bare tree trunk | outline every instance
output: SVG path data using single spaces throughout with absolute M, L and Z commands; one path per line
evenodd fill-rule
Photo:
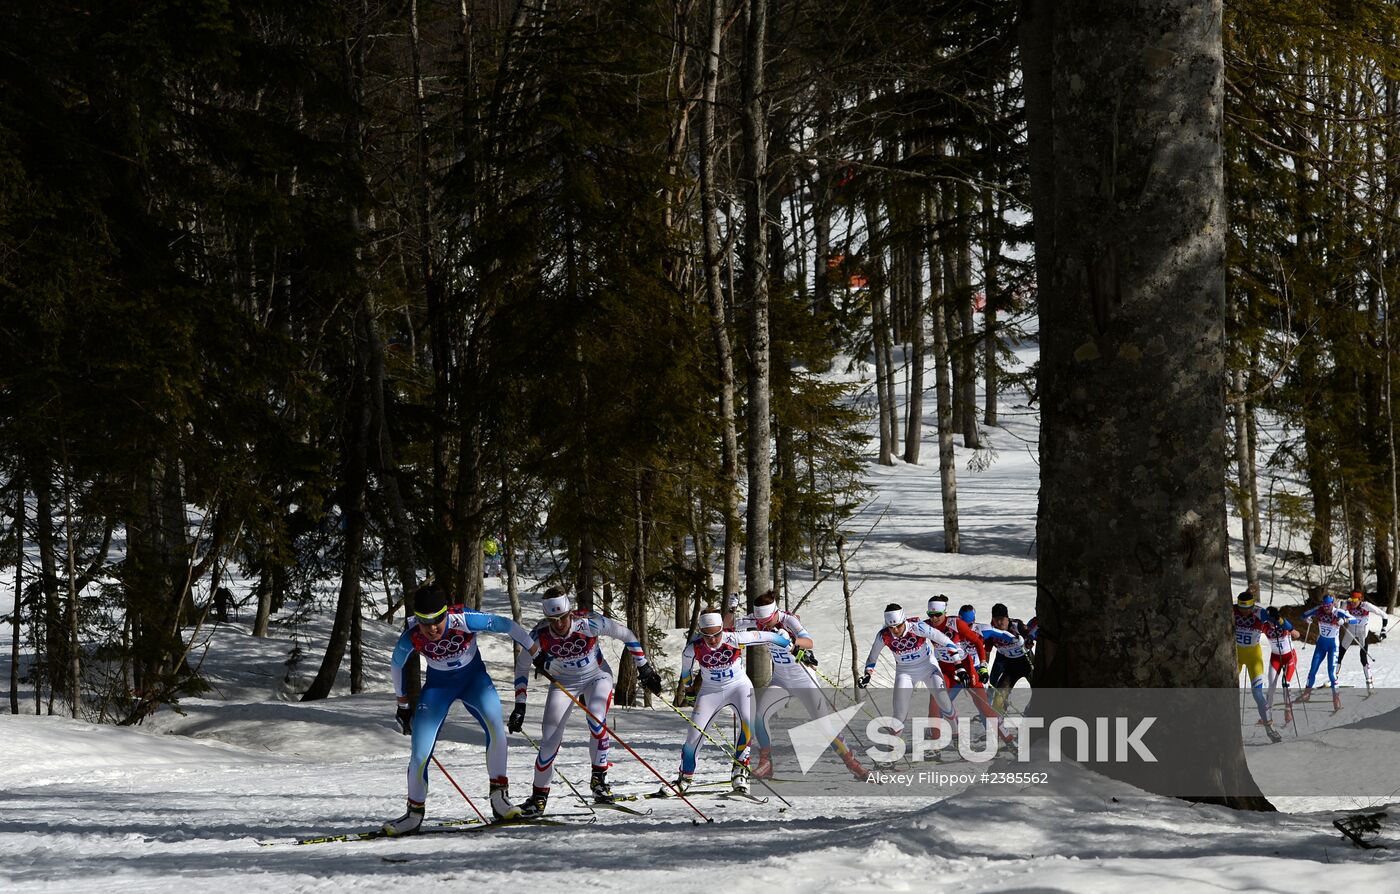
M 751 367 L 747 386 L 747 458 L 748 492 L 746 523 L 745 581 L 748 607 L 752 608 L 753 600 L 771 587 L 769 528 L 771 507 L 770 360 L 767 228 L 763 213 L 766 207 L 767 147 L 766 118 L 761 98 L 764 92 L 765 43 L 767 36 L 767 0 L 745 0 L 746 35 L 742 73 L 743 184 L 745 201 L 744 291 L 749 313 L 747 345 Z M 769 669 L 763 662 L 751 662 L 748 668 L 756 686 L 766 682 Z
M 1027 90 L 1032 153 L 1052 152 L 1031 170 L 1055 172 L 1049 190 L 1035 190 L 1042 349 L 1040 375 L 1042 414 L 1037 613 L 1041 623 L 1031 710 L 1054 717 L 1058 687 L 1180 687 L 1198 710 L 1163 713 L 1152 733 L 1199 745 L 1176 750 L 1148 766 L 1095 762 L 1094 769 L 1169 794 L 1254 809 L 1269 809 L 1245 763 L 1233 677 L 1234 653 L 1229 620 L 1225 488 L 1225 234 L 1222 142 L 1223 72 L 1220 0 L 1163 0 L 1148 8 L 1083 0 L 1033 0 L 1023 5 L 1023 47 L 1028 85 L 1043 73 L 1038 54 L 1053 48 L 1051 82 Z M 1113 612 L 1103 612 L 1104 593 L 1114 594 Z M 1210 687 L 1229 698 L 1213 700 Z M 1050 109 L 1036 106 L 1048 94 Z
M 999 279 L 1001 242 L 999 236 L 1002 215 L 994 191 L 989 187 L 983 189 L 984 229 L 984 368 L 985 400 L 983 424 L 990 426 L 998 426 L 997 409 L 997 396 L 999 388 L 999 365 L 998 350 L 999 342 L 997 314 L 1001 288 Z
M 861 661 L 858 650 L 851 603 L 851 589 L 844 550 L 845 542 L 844 536 L 838 533 L 836 537 L 836 546 L 841 577 L 847 634 L 851 650 L 850 659 L 850 667 L 853 683 L 860 678 Z
M 928 235 L 927 249 L 930 273 L 930 301 L 932 309 L 932 327 L 934 334 L 934 356 L 937 429 L 941 501 L 945 553 L 960 553 L 959 522 L 957 496 L 952 390 L 951 386 L 949 347 L 945 318 L 946 292 L 939 286 L 940 248 L 934 240 L 933 222 L 936 218 L 934 200 L 930 197 L 926 203 L 926 231 Z
M 905 254 L 904 274 L 907 278 L 910 308 L 909 332 L 910 338 L 908 362 L 910 370 L 906 401 L 905 441 L 903 458 L 906 463 L 917 465 L 920 460 L 922 434 L 923 396 L 925 373 L 925 308 L 921 270 L 921 250 L 911 247 Z
M 720 237 L 715 191 L 715 140 L 718 86 L 724 19 L 724 0 L 710 0 L 708 42 L 704 68 L 700 157 L 700 181 L 705 261 L 705 283 L 711 330 L 719 371 L 719 407 L 721 430 L 721 482 L 724 542 L 723 596 L 740 592 L 741 531 L 734 360 L 727 323 L 721 273 L 723 247 Z
M 74 720 L 79 718 L 82 699 L 81 678 L 81 647 L 80 634 L 79 593 L 75 563 L 75 549 L 74 528 L 76 521 L 73 511 L 71 471 L 67 463 L 65 446 L 64 516 L 66 547 L 65 561 L 68 587 L 66 607 L 66 625 L 69 637 L 68 645 L 69 655 L 67 670 L 67 687 L 70 706 L 70 715 Z M 17 591 L 16 604 L 20 595 Z
M 19 711 L 18 681 L 19 674 L 22 608 L 24 600 L 24 580 L 23 575 L 25 560 L 26 489 L 23 477 L 17 473 L 13 484 L 15 492 L 15 525 L 14 529 L 16 562 L 13 611 L 11 618 L 11 654 L 9 688 L 11 713 L 17 715 Z M 36 678 L 35 685 L 37 691 L 38 683 Z
M 972 264 L 971 257 L 971 204 L 967 186 L 956 184 L 951 187 L 956 195 L 957 268 L 958 274 L 955 296 L 959 334 L 957 356 L 958 363 L 957 386 L 962 393 L 961 404 L 962 414 L 958 422 L 964 437 L 964 446 L 970 449 L 980 449 L 980 433 L 978 429 L 976 392 L 977 388 L 976 359 L 977 337 L 973 316 Z
M 1246 379 L 1244 370 L 1236 370 L 1233 375 L 1235 400 L 1233 404 L 1238 493 L 1238 510 L 1242 521 L 1243 547 L 1247 584 L 1254 593 L 1259 593 L 1259 577 L 1255 534 L 1257 523 L 1257 509 L 1251 498 L 1254 489 L 1250 480 L 1253 470 L 1253 464 L 1250 460 L 1247 415 L 1249 411 L 1245 397 Z

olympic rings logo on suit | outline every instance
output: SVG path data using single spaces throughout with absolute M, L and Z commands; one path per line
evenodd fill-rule
M 701 666 L 708 668 L 719 668 L 733 666 L 737 651 L 727 645 L 717 650 L 704 650 L 697 657 Z
M 903 652 L 912 651 L 920 647 L 920 639 L 912 634 L 907 634 L 897 637 L 892 637 L 889 644 L 889 648 L 893 651 L 898 652 Z
M 596 641 L 591 638 L 575 635 L 571 635 L 566 638 L 552 641 L 547 647 L 547 651 L 551 656 L 563 659 L 574 658 L 586 654 L 593 649 Z
M 421 650 L 428 658 L 437 659 L 454 656 L 466 650 L 472 639 L 471 635 L 458 632 L 454 632 L 435 641 L 428 642 L 423 645 Z

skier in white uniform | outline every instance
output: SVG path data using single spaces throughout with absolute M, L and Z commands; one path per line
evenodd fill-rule
M 515 673 L 516 701 L 506 727 L 514 733 L 523 730 L 529 673 L 532 663 L 543 668 L 594 715 L 588 719 L 592 773 L 591 788 L 596 802 L 609 803 L 614 800 L 606 777 L 610 740 L 605 726 L 614 691 L 614 678 L 597 642 L 602 635 L 622 641 L 636 666 L 641 684 L 657 696 L 662 691 L 661 677 L 648 662 L 637 635 L 625 626 L 596 612 L 573 611 L 568 595 L 555 588 L 548 589 L 542 603 L 545 618 L 529 634 L 539 648 L 536 658 L 523 649 L 517 659 Z M 554 773 L 554 764 L 563 738 L 566 721 L 575 706 L 573 700 L 556 686 L 551 685 L 546 696 L 532 794 L 520 807 L 527 819 L 544 813 Z
M 1339 673 L 1348 648 L 1353 644 L 1359 645 L 1359 654 L 1366 684 L 1369 690 L 1374 684 L 1367 639 L 1369 631 L 1369 622 L 1372 615 L 1378 616 L 1381 621 L 1381 636 L 1384 637 L 1389 620 L 1384 610 L 1365 600 L 1363 592 L 1353 590 L 1349 595 L 1346 610 L 1353 618 L 1342 629 L 1337 660 L 1337 666 Z
M 771 744 L 767 721 L 795 694 L 803 703 L 810 717 L 815 719 L 833 712 L 834 708 L 826 700 L 809 667 L 817 666 L 813 639 L 797 615 L 779 609 L 771 591 L 756 598 L 753 612 L 737 621 L 736 630 L 782 630 L 791 638 L 796 651 L 773 644 L 768 645 L 772 661 L 772 680 L 758 696 L 755 714 L 754 734 L 759 748 L 759 760 L 752 773 L 757 778 L 769 778 L 774 774 L 771 759 Z M 836 736 L 831 746 L 857 779 L 864 780 L 868 775 L 841 737 Z
M 688 692 L 698 685 L 691 717 L 692 726 L 682 747 L 679 773 L 674 787 L 682 793 L 690 786 L 696 768 L 698 747 L 703 731 L 723 707 L 732 706 L 740 723 L 731 780 L 736 791 L 748 792 L 747 774 L 754 703 L 752 685 L 745 672 L 744 648 L 751 645 L 768 644 L 785 650 L 792 645 L 792 640 L 782 631 L 747 630 L 740 632 L 724 629 L 722 615 L 718 609 L 707 609 L 699 616 L 699 634 L 688 643 L 682 654 L 681 684 Z
M 906 722 L 915 685 L 922 684 L 932 691 L 941 715 L 956 726 L 956 716 L 941 669 L 933 659 L 931 645 L 947 649 L 954 647 L 953 641 L 943 633 L 918 620 L 908 621 L 901 605 L 892 602 L 884 611 L 884 626 L 876 636 L 866 661 L 864 674 L 856 683 L 861 689 L 868 686 L 882 650 L 888 647 L 894 655 L 896 663 L 893 703 L 893 712 L 899 723 L 894 735 L 902 734 Z

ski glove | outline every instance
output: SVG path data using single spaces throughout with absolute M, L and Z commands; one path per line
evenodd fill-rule
M 412 730 L 412 707 L 409 705 L 399 705 L 396 710 L 396 721 L 402 734 L 406 735 L 410 735 Z
M 516 703 L 509 717 L 507 723 L 507 727 L 510 732 L 522 732 L 525 715 L 525 703 Z
M 986 664 L 982 664 L 977 667 L 978 678 L 980 682 L 984 684 L 988 682 L 989 674 Z
M 658 672 L 649 664 L 638 667 L 638 675 L 641 685 L 651 694 L 659 696 L 662 691 L 662 681 Z
M 794 656 L 799 663 L 813 667 L 818 666 L 818 660 L 813 650 L 800 648 L 795 651 Z
M 868 687 L 871 681 L 871 672 L 867 670 L 856 683 L 857 687 L 863 689 Z
M 954 677 L 957 684 L 965 686 L 970 686 L 970 676 L 965 668 L 960 667 L 954 672 Z
M 536 671 L 542 674 L 546 672 L 550 661 L 550 655 L 542 648 L 537 655 L 533 658 L 533 664 Z

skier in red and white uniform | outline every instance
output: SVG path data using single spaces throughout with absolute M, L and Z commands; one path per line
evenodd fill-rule
M 961 686 L 968 690 L 984 722 L 1006 742 L 1014 740 L 1011 733 L 1002 727 L 999 715 L 988 702 L 984 685 L 987 678 L 986 647 L 983 638 L 973 625 L 975 618 L 968 620 L 962 614 L 972 615 L 972 606 L 964 606 L 959 616 L 948 615 L 946 597 L 936 596 L 928 601 L 928 625 L 946 636 L 951 641 L 948 646 L 934 647 L 934 656 L 952 697 Z M 930 701 L 930 715 L 935 716 L 937 705 Z
M 772 680 L 758 696 L 755 714 L 754 733 L 759 749 L 759 760 L 752 772 L 756 778 L 770 778 L 773 774 L 767 718 L 775 714 L 793 694 L 800 699 L 813 719 L 828 715 L 834 708 L 826 700 L 809 667 L 817 666 L 813 639 L 797 615 L 778 608 L 773 592 L 769 591 L 756 599 L 752 613 L 737 620 L 736 630 L 781 630 L 791 638 L 796 651 L 774 644 L 768 646 L 772 661 Z M 832 747 L 857 779 L 864 780 L 869 774 L 838 735 L 832 742 Z
M 753 645 L 766 644 L 787 650 L 793 642 L 782 630 L 725 630 L 719 608 L 704 610 L 698 619 L 699 633 L 687 645 L 682 653 L 681 687 L 696 694 L 691 716 L 692 726 L 682 747 L 679 773 L 674 787 L 683 793 L 692 782 L 697 763 L 697 754 L 702 732 L 725 706 L 732 707 L 740 724 L 731 779 L 735 791 L 748 792 L 748 768 L 754 708 L 753 687 L 745 672 L 744 649 Z
M 884 627 L 877 633 L 866 661 L 864 675 L 856 682 L 859 689 L 868 687 L 882 650 L 888 648 L 893 654 L 896 662 L 893 698 L 893 714 L 900 724 L 892 733 L 901 735 L 907 720 L 914 688 L 921 684 L 931 690 L 938 714 L 955 723 L 956 717 L 944 678 L 933 662 L 931 648 L 950 646 L 951 641 L 946 635 L 918 620 L 908 621 L 901 605 L 891 602 L 884 611 Z
M 1270 707 L 1269 721 L 1273 721 L 1271 711 L 1277 686 L 1281 679 L 1285 688 L 1285 706 L 1284 725 L 1292 722 L 1292 701 L 1288 695 L 1288 682 L 1296 679 L 1298 653 L 1294 641 L 1300 638 L 1300 634 L 1287 619 L 1282 618 L 1277 607 L 1269 607 L 1266 611 L 1265 635 L 1270 645 L 1270 664 L 1268 674 L 1267 703 Z
M 613 798 L 606 778 L 610 743 L 606 725 L 614 689 L 614 676 L 597 642 L 603 636 L 621 640 L 636 666 L 641 684 L 655 695 L 661 695 L 662 679 L 648 661 L 636 634 L 624 625 L 595 612 L 573 611 L 569 596 L 556 588 L 548 589 L 542 602 L 544 619 L 529 634 L 540 650 L 533 659 L 529 652 L 522 650 L 516 661 L 516 703 L 506 725 L 511 732 L 521 732 L 524 723 L 529 671 L 532 663 L 546 671 L 594 716 L 587 719 L 590 733 L 591 789 L 596 802 L 610 803 Z M 543 815 L 554 774 L 554 764 L 563 738 L 566 721 L 576 704 L 559 687 L 551 685 L 545 701 L 532 795 L 520 806 L 526 818 Z

